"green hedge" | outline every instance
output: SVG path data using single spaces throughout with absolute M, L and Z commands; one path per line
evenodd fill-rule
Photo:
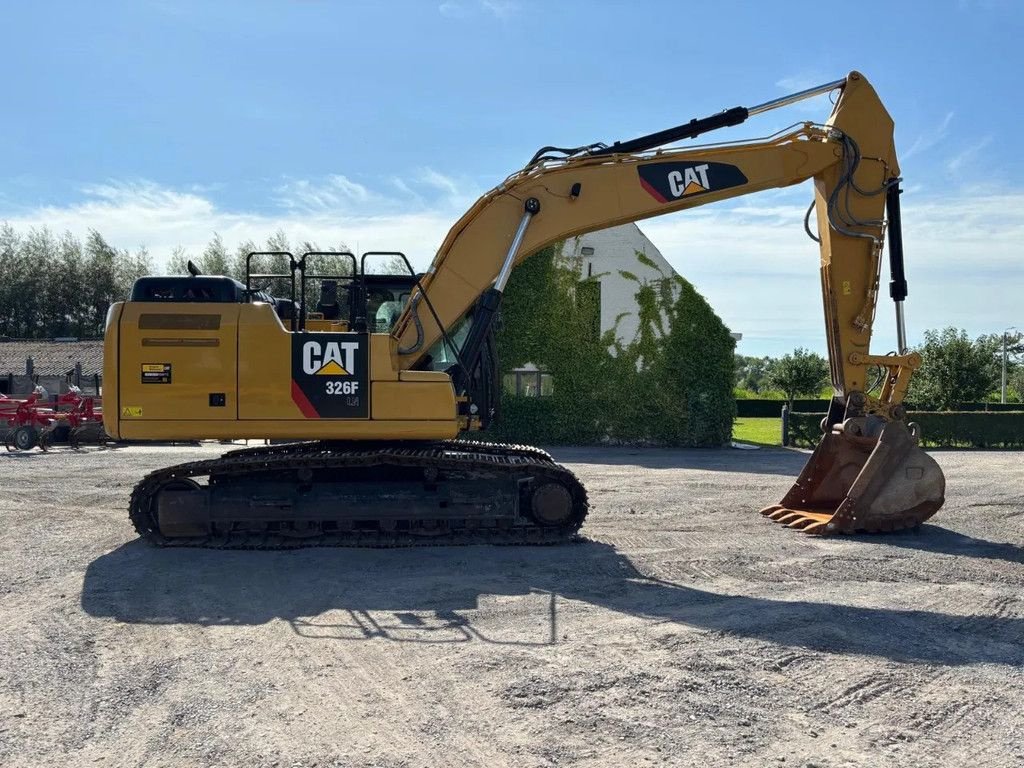
M 721 437 L 718 413 L 708 413 L 699 402 L 691 402 L 685 412 L 677 415 L 669 414 L 659 427 L 649 423 L 650 417 L 630 420 L 637 410 L 625 404 L 619 413 L 607 408 L 583 408 L 556 397 L 532 397 L 506 395 L 502 397 L 499 416 L 486 431 L 463 433 L 462 437 L 476 440 L 549 445 L 584 445 L 601 443 L 698 447 L 723 447 L 729 436 Z M 696 435 L 705 435 L 704 442 L 698 442 Z
M 737 416 L 741 418 L 764 417 L 779 417 L 786 400 L 775 398 L 736 398 Z M 1006 403 L 1008 404 L 980 402 L 978 403 L 962 403 L 957 406 L 956 411 L 967 411 L 1014 412 L 1024 410 L 1024 406 L 1019 403 Z M 794 401 L 792 411 L 806 413 L 826 412 L 831 401 L 826 399 L 798 399 Z
M 782 399 L 774 399 L 752 398 L 748 399 L 736 398 L 736 415 L 740 418 L 776 418 L 780 416 L 782 408 L 786 401 Z M 796 399 L 791 410 L 810 413 L 820 411 L 825 412 L 828 408 L 831 401 L 824 399 Z
M 936 412 L 918 411 L 908 413 L 908 421 L 915 422 L 920 426 L 923 446 L 930 447 L 973 448 L 1024 448 L 1024 411 L 1004 412 Z M 825 414 L 791 413 L 789 424 L 790 444 L 797 447 L 814 447 L 821 438 L 820 423 Z
M 502 397 L 500 416 L 486 432 L 472 433 L 466 436 L 482 440 L 493 440 L 509 442 L 534 443 L 551 445 L 575 442 L 576 436 L 566 430 L 564 420 L 560 420 L 554 399 L 549 397 L 531 397 L 506 395 Z

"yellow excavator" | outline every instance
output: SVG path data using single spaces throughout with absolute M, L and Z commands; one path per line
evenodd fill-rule
M 493 325 L 512 269 L 531 254 L 574 235 L 814 179 L 815 193 L 804 227 L 820 244 L 821 285 L 834 396 L 823 424 L 823 438 L 788 494 L 762 513 L 793 528 L 816 534 L 888 531 L 915 526 L 935 513 L 944 502 L 944 474 L 924 451 L 901 403 L 920 357 L 907 348 L 902 308 L 906 296 L 893 122 L 866 77 L 854 71 L 848 77 L 750 108 L 737 107 L 637 139 L 569 148 L 544 147 L 527 164 L 477 201 L 451 229 L 425 275 L 372 275 L 366 261 L 382 254 L 268 254 L 285 266 L 276 272 L 252 272 L 268 255 L 249 254 L 245 284 L 223 276 L 141 277 L 128 301 L 112 305 L 105 325 L 105 429 L 119 439 L 266 439 L 271 444 L 154 471 L 135 486 L 128 511 L 139 534 L 157 544 L 248 548 L 319 545 L 397 546 L 446 543 L 546 543 L 571 539 L 589 510 L 585 489 L 573 474 L 540 449 L 459 439 L 460 433 L 487 427 L 495 411 L 498 382 Z M 802 123 L 767 139 L 681 148 L 675 144 L 800 100 L 832 91 L 838 95 L 826 123 Z M 869 348 L 887 234 L 899 349 L 877 356 Z M 274 298 L 267 290 L 271 280 L 289 286 L 289 298 Z M 307 285 L 321 285 L 316 311 L 306 306 Z

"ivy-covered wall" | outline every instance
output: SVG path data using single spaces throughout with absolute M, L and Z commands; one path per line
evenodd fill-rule
M 653 281 L 642 280 L 625 268 L 619 274 L 635 283 L 639 331 L 630 343 L 616 342 L 614 330 L 598 336 L 598 293 L 585 288 L 599 274 L 581 282 L 579 267 L 556 246 L 544 250 L 521 264 L 510 278 L 502 308 L 502 322 L 497 334 L 499 360 L 504 371 L 532 362 L 553 375 L 555 394 L 544 399 L 503 395 L 499 416 L 487 436 L 525 442 L 582 444 L 608 441 L 683 446 L 718 447 L 729 442 L 735 410 L 733 391 L 734 341 L 726 327 L 690 283 L 672 274 Z M 640 252 L 635 257 L 648 267 L 658 268 Z

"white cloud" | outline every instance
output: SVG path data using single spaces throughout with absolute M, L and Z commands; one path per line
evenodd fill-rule
M 757 206 L 755 197 L 738 206 L 699 209 L 640 222 L 641 227 L 678 272 L 691 281 L 733 330 L 745 333 L 740 352 L 778 354 L 801 344 L 824 351 L 825 341 L 821 308 L 818 246 L 806 237 L 801 223 L 806 206 Z M 1024 294 L 1024 266 L 1020 243 L 1024 241 L 1024 192 L 989 191 L 931 200 L 916 200 L 905 194 L 903 204 L 904 237 L 910 294 L 906 303 L 908 330 L 912 342 L 918 341 L 924 329 L 954 325 L 977 335 L 1022 322 L 1019 297 Z M 893 310 L 888 295 L 888 262 L 883 265 L 873 347 L 883 352 L 895 348 Z
M 21 231 L 41 226 L 82 235 L 93 227 L 117 247 L 134 248 L 144 243 L 160 264 L 178 244 L 198 254 L 217 231 L 230 247 L 247 240 L 261 241 L 280 228 L 295 242 L 306 240 L 327 244 L 346 243 L 357 249 L 403 250 L 418 268 L 425 268 L 449 229 L 481 190 L 427 168 L 376 185 L 334 175 L 319 181 L 289 179 L 277 191 L 280 208 L 267 212 L 224 209 L 208 194 L 165 188 L 147 181 L 94 183 L 83 190 L 83 199 L 70 205 L 0 210 L 0 217 Z M 803 232 L 802 217 L 812 194 L 809 183 L 793 189 L 767 192 L 743 200 L 647 220 L 640 225 L 677 271 L 695 284 L 730 327 L 744 333 L 741 352 L 777 354 L 801 345 L 824 351 L 817 247 Z M 976 335 L 1023 323 L 1019 297 L 1024 294 L 1024 267 L 1020 243 L 1024 242 L 1024 192 L 993 189 L 970 189 L 949 197 L 926 200 L 908 192 L 903 199 L 907 267 L 910 284 L 907 315 L 912 342 L 927 328 L 955 325 Z M 883 272 L 874 349 L 884 353 L 895 346 L 886 266 Z
M 324 181 L 319 183 L 304 179 L 287 181 L 279 186 L 276 190 L 277 195 L 276 200 L 282 207 L 293 210 L 319 211 L 330 210 L 353 210 L 366 203 L 379 204 L 383 201 L 364 186 L 347 178 L 345 175 L 335 174 L 327 177 Z
M 947 160 L 946 165 L 946 169 L 949 174 L 953 176 L 959 176 L 964 169 L 969 167 L 976 159 L 982 150 L 991 143 L 994 138 L 990 135 L 969 146 L 968 146 Z
M 177 245 L 195 254 L 201 251 L 216 231 L 230 247 L 250 239 L 260 241 L 280 229 L 294 242 L 347 243 L 361 249 L 402 250 L 418 265 L 425 267 L 461 211 L 443 201 L 431 206 L 410 206 L 397 199 L 387 197 L 343 176 L 331 176 L 319 184 L 306 180 L 289 180 L 277 190 L 279 210 L 267 213 L 225 210 L 213 201 L 194 192 L 180 192 L 148 182 L 112 182 L 84 187 L 82 201 L 64 206 L 51 205 L 28 209 L 0 210 L 0 219 L 23 231 L 31 227 L 47 227 L 55 231 L 83 235 L 90 228 L 98 230 L 113 246 L 132 249 L 144 243 L 160 267 Z
M 451 18 L 464 18 L 470 14 L 471 10 L 468 3 L 460 0 L 447 0 L 439 5 L 438 9 L 441 15 Z
M 444 16 L 449 18 L 462 19 L 481 13 L 489 14 L 502 21 L 506 21 L 518 12 L 519 4 L 510 0 L 446 0 L 438 5 L 438 11 Z
M 518 3 L 507 0 L 481 0 L 481 5 L 484 9 L 503 21 L 512 17 L 519 9 Z
M 901 160 L 905 161 L 914 155 L 928 150 L 935 146 L 945 139 L 948 134 L 948 130 L 955 113 L 951 111 L 946 113 L 940 122 L 926 130 L 917 137 L 906 152 L 902 155 Z
M 429 167 L 424 167 L 417 173 L 417 177 L 422 183 L 446 193 L 450 196 L 458 196 L 458 187 L 455 181 L 451 178 Z

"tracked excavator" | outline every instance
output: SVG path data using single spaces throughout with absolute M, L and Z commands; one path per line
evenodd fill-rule
M 245 284 L 222 276 L 144 277 L 135 284 L 130 300 L 112 305 L 105 325 L 104 424 L 113 439 L 265 439 L 270 444 L 162 469 L 143 477 L 131 495 L 129 514 L 138 534 L 159 545 L 255 548 L 321 545 L 392 546 L 451 543 L 548 543 L 569 540 L 580 529 L 589 508 L 585 489 L 573 474 L 540 449 L 458 438 L 464 432 L 486 428 L 495 412 L 498 381 L 492 332 L 507 280 L 517 264 L 548 245 L 586 232 L 813 180 L 815 196 L 804 226 L 819 243 L 822 296 L 834 399 L 822 424 L 823 438 L 782 502 L 761 511 L 770 519 L 813 534 L 890 531 L 915 526 L 934 514 L 944 501 L 944 477 L 936 462 L 919 448 L 918 429 L 907 421 L 902 399 L 921 358 L 907 348 L 903 309 L 907 286 L 904 274 L 900 214 L 900 172 L 893 141 L 893 121 L 866 78 L 855 71 L 840 80 L 749 108 L 737 107 L 633 140 L 568 148 L 544 147 L 521 169 L 483 196 L 453 225 L 425 275 L 372 275 L 366 262 L 377 254 L 333 253 L 348 266 L 326 275 L 324 253 L 272 254 L 284 267 L 273 273 L 248 271 Z M 763 140 L 678 147 L 679 143 L 823 92 L 836 94 L 826 123 L 803 122 Z M 886 236 L 899 349 L 884 356 L 869 351 Z M 289 286 L 289 298 L 273 298 L 265 289 L 272 278 Z M 314 312 L 307 307 L 307 289 L 318 280 L 322 297 Z M 251 253 L 246 266 L 258 266 L 265 255 Z

